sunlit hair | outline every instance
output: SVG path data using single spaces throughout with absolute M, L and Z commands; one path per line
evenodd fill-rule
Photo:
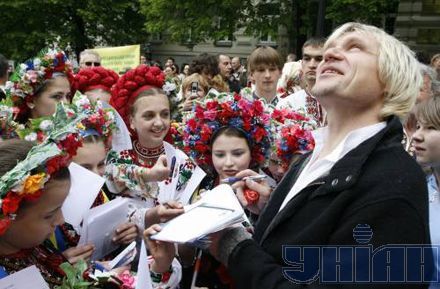
M 262 65 L 269 66 L 275 66 L 280 70 L 282 70 L 283 66 L 283 62 L 281 57 L 279 53 L 273 48 L 268 46 L 263 46 L 257 48 L 253 51 L 249 57 L 248 62 L 248 70 L 251 72 L 255 71 L 258 67 Z
M 429 99 L 418 104 L 417 105 L 415 110 L 415 114 L 417 121 L 421 123 L 425 126 L 433 126 L 436 130 L 440 130 L 440 98 L 435 97 L 430 99 Z
M 414 104 L 417 96 L 423 83 L 418 61 L 416 60 L 414 52 L 409 49 L 406 45 L 377 27 L 353 22 L 349 22 L 336 29 L 329 37 L 324 46 L 324 52 L 330 44 L 347 33 L 356 32 L 374 37 L 378 43 L 378 77 L 385 87 L 384 104 L 381 111 L 381 117 L 385 118 L 391 115 L 396 115 L 403 118 L 410 110 Z

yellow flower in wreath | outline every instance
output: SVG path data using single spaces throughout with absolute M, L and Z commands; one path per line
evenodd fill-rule
M 40 173 L 38 174 L 29 176 L 25 181 L 23 190 L 20 194 L 32 194 L 40 190 L 44 185 L 46 173 Z

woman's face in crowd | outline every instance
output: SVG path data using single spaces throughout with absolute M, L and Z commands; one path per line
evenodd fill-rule
M 60 76 L 50 80 L 43 92 L 33 98 L 32 102 L 28 103 L 28 105 L 31 110 L 31 117 L 36 118 L 50 116 L 54 114 L 56 110 L 56 104 L 61 102 L 68 103 L 71 95 L 70 84 L 66 77 Z
M 223 134 L 216 138 L 212 145 L 212 159 L 214 167 L 220 178 L 222 179 L 234 176 L 241 171 L 249 168 L 251 161 L 251 152 L 246 140 L 246 139 L 240 137 L 234 136 L 230 136 Z
M 157 147 L 163 144 L 163 141 L 170 127 L 170 108 L 167 96 L 162 94 L 157 94 L 155 95 L 142 97 L 136 100 L 133 105 L 135 109 L 133 114 L 130 119 L 131 123 L 130 127 L 136 131 L 139 141 L 144 147 L 151 148 Z
M 70 189 L 70 181 L 68 180 L 51 180 L 44 186 L 44 191 L 39 199 L 34 202 L 29 202 L 17 212 L 17 216 L 5 233 L 0 238 L 0 243 L 2 247 L 13 248 L 17 250 L 34 247 L 40 244 L 45 240 L 49 238 L 54 231 L 56 226 L 65 222 L 62 214 L 61 207 Z
M 189 65 L 185 65 L 183 71 L 183 72 L 185 75 L 189 75 L 189 71 L 190 67 Z
M 82 147 L 78 148 L 76 156 L 74 156 L 72 160 L 79 165 L 103 177 L 105 171 L 106 149 L 104 143 L 101 141 L 99 141 L 95 143 L 83 143 Z
M 415 149 L 415 153 L 416 157 L 418 163 L 424 166 L 429 166 L 438 167 L 440 164 L 440 130 L 436 129 L 434 126 L 423 122 L 419 120 L 417 123 L 417 129 L 413 136 L 413 141 Z

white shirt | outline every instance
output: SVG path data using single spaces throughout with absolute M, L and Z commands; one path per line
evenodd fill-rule
M 386 127 L 386 122 L 381 122 L 376 124 L 364 127 L 351 131 L 347 135 L 332 152 L 322 159 L 316 160 L 320 153 L 327 138 L 328 132 L 328 128 L 326 127 L 320 128 L 312 132 L 315 142 L 315 148 L 309 161 L 297 179 L 297 180 L 281 205 L 280 212 L 292 198 L 313 181 L 329 173 L 334 164 L 342 158 L 349 152 L 378 132 Z
M 289 108 L 295 111 L 302 111 L 307 114 L 306 101 L 306 97 L 307 95 L 304 89 L 303 89 L 289 95 L 286 97 L 282 99 L 277 103 L 276 108 L 280 109 L 281 108 Z

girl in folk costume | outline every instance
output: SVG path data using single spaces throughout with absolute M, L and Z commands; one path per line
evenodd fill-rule
M 16 72 L 12 76 L 6 86 L 6 94 L 14 101 L 14 106 L 18 108 L 18 114 L 17 118 L 20 123 L 27 124 L 28 120 L 46 116 L 51 116 L 55 111 L 56 104 L 60 102 L 66 103 L 70 102 L 71 96 L 71 85 L 73 78 L 70 62 L 63 51 L 47 49 L 41 52 L 40 55 L 21 64 L 16 68 Z
M 427 173 L 427 182 L 429 197 L 429 222 L 431 241 L 434 245 L 440 244 L 440 231 L 438 225 L 440 218 L 440 192 L 439 188 L 440 180 L 440 98 L 432 98 L 416 105 L 415 110 L 415 115 L 417 122 L 417 127 L 413 137 L 413 145 L 415 149 L 415 154 L 417 162 L 425 168 Z M 440 270 L 440 261 L 436 259 L 436 275 Z M 430 285 L 430 288 L 440 288 L 439 282 Z M 434 249 L 434 257 L 438 254 L 436 245 Z
M 63 224 L 63 217 L 61 211 L 62 204 L 68 193 L 70 185 L 70 175 L 67 167 L 76 151 L 81 144 L 80 127 L 79 123 L 84 119 L 83 115 L 61 122 L 56 122 L 46 141 L 39 145 L 22 140 L 9 140 L 0 144 L 0 193 L 1 205 L 0 228 L 0 272 L 3 277 L 32 265 L 36 265 L 47 282 L 52 286 L 60 284 L 64 274 L 59 265 L 66 260 L 47 240 L 57 225 Z
M 118 74 L 112 70 L 99 66 L 95 67 L 91 67 L 80 69 L 78 73 L 75 75 L 74 80 L 73 88 L 77 90 L 86 95 L 93 102 L 100 100 L 106 103 L 110 103 L 111 94 L 111 90 L 112 86 L 116 83 L 119 78 Z
M 87 118 L 83 122 L 85 126 L 81 133 L 83 140 L 82 146 L 78 149 L 76 154 L 71 160 L 89 170 L 103 177 L 105 169 L 105 162 L 113 131 L 116 125 L 115 120 L 115 112 L 111 109 L 103 109 L 100 102 L 95 103 L 91 103 L 86 96 L 77 93 L 73 99 L 70 111 L 74 111 L 87 114 Z M 70 263 L 75 263 L 81 259 L 88 259 L 92 254 L 94 249 L 93 244 L 77 246 L 80 237 L 70 224 L 64 223 L 56 228 L 51 240 L 57 249 L 60 250 Z M 136 238 L 138 232 L 134 223 L 126 223 L 118 226 L 112 237 L 114 242 L 122 245 L 130 243 Z M 92 208 L 108 202 L 108 197 L 102 189 L 93 203 Z
M 187 116 L 183 133 L 183 140 L 186 151 L 193 159 L 209 173 L 206 189 L 211 189 L 226 179 L 234 177 L 242 171 L 250 169 L 258 171 L 267 160 L 270 146 L 270 115 L 264 111 L 264 104 L 259 100 L 249 100 L 237 94 L 218 93 L 211 90 L 205 98 L 195 106 L 193 113 Z M 196 282 L 197 286 L 205 286 L 211 288 L 229 288 L 233 286 L 224 268 L 208 254 L 204 254 L 201 262 L 200 273 Z M 262 208 L 269 198 L 270 191 L 265 195 L 259 195 L 249 190 L 239 199 L 243 203 Z M 191 273 L 186 277 L 191 278 Z
M 181 206 L 173 201 L 178 201 L 184 204 L 188 203 L 193 192 L 205 175 L 202 170 L 193 163 L 189 159 L 183 152 L 175 148 L 164 140 L 170 128 L 170 102 L 165 93 L 161 88 L 164 84 L 165 77 L 159 68 L 142 65 L 125 73 L 113 88 L 110 104 L 117 110 L 129 128 L 132 135 L 132 141 L 133 149 L 110 153 L 107 162 L 106 175 L 112 185 L 110 189 L 114 192 L 132 198 L 133 210 L 132 221 L 136 223 L 139 230 L 143 230 L 146 224 L 153 224 L 164 219 L 183 212 Z
M 267 169 L 272 177 L 277 183 L 280 181 L 291 164 L 295 162 L 302 155 L 314 149 L 314 139 L 311 131 L 315 129 L 319 126 L 314 120 L 306 116 L 305 114 L 285 108 L 279 109 L 275 108 L 271 114 L 272 146 L 269 163 Z

